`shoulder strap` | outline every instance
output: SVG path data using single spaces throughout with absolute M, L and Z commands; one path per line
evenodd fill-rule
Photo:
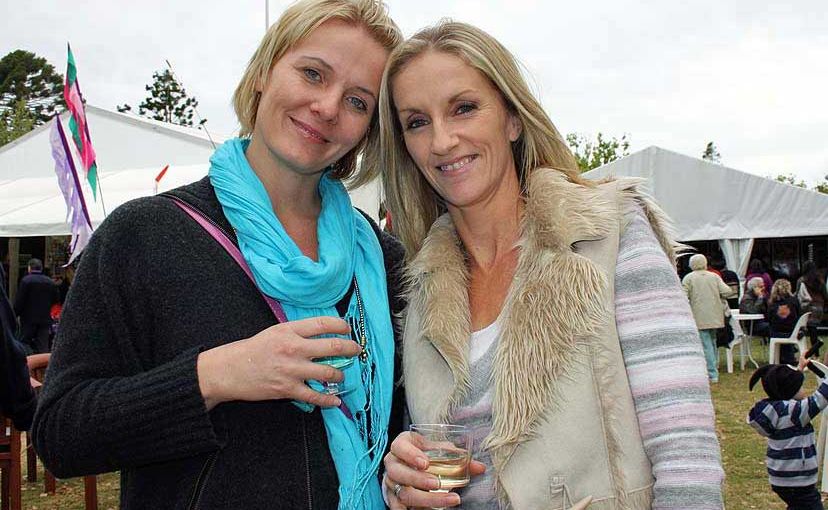
M 244 271 L 260 294 L 264 299 L 279 322 L 283 323 L 288 321 L 285 313 L 280 303 L 275 299 L 261 292 L 246 261 L 237 246 L 211 221 L 200 211 L 196 209 L 185 201 L 177 197 L 170 195 L 163 195 L 169 198 L 209 233 L 228 253 Z

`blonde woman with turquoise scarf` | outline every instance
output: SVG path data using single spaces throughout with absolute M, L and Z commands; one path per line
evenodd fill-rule
M 373 0 L 304 0 L 288 8 L 257 48 L 233 97 L 241 127 L 240 137 L 226 142 L 212 156 L 208 178 L 161 195 L 137 200 L 120 207 L 99 228 L 84 255 L 69 297 L 34 426 L 36 446 L 49 469 L 60 477 L 121 470 L 121 508 L 345 508 L 384 509 L 378 474 L 392 424 L 392 399 L 395 364 L 392 313 L 399 311 L 396 272 L 402 256 L 400 246 L 352 206 L 342 180 L 365 181 L 356 168 L 357 156 L 376 139 L 376 107 L 382 72 L 390 51 L 401 41 L 401 34 L 381 3 Z M 354 362 L 340 369 L 313 361 L 332 356 L 346 357 Z M 348 393 L 329 395 L 323 386 L 345 380 Z

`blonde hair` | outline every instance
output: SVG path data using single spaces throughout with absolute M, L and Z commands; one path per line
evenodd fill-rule
M 784 278 L 780 278 L 774 282 L 770 295 L 769 302 L 774 303 L 777 301 L 793 296 L 792 287 L 790 281 Z
M 434 26 L 421 30 L 393 51 L 386 66 L 380 93 L 379 110 L 380 146 L 369 145 L 363 162 L 370 177 L 381 172 L 387 205 L 394 223 L 394 230 L 405 247 L 409 258 L 416 254 L 431 225 L 446 209 L 442 200 L 431 188 L 407 152 L 392 95 L 392 83 L 395 77 L 417 57 L 431 50 L 446 53 L 460 58 L 485 76 L 500 93 L 508 110 L 517 117 L 521 125 L 521 135 L 511 146 L 519 179 L 524 191 L 527 179 L 535 168 L 554 168 L 565 174 L 570 181 L 588 185 L 579 175 L 577 163 L 554 125 L 530 90 L 513 55 L 492 36 L 480 29 L 465 23 L 443 20 Z
M 240 124 L 239 137 L 251 137 L 255 125 L 261 93 L 256 90 L 268 80 L 271 68 L 282 56 L 327 21 L 338 20 L 364 27 L 374 40 L 389 51 L 396 47 L 403 39 L 401 31 L 388 14 L 386 6 L 380 0 L 301 0 L 288 7 L 276 23 L 271 25 L 251 59 L 233 95 L 233 105 Z M 335 164 L 331 176 L 338 179 L 349 179 L 355 173 L 357 157 L 369 142 L 368 138 L 378 138 L 377 117 L 376 112 L 370 123 L 366 138 Z M 369 180 L 356 175 L 353 181 L 363 184 Z

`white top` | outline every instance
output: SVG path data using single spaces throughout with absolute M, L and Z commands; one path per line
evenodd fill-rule
M 469 364 L 472 364 L 479 360 L 490 348 L 499 336 L 502 330 L 502 321 L 500 315 L 494 322 L 480 330 L 472 332 L 469 345 Z

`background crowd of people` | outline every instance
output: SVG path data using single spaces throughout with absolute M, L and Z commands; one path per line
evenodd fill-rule
M 820 334 L 828 335 L 828 318 L 825 313 L 826 295 L 828 291 L 825 278 L 813 261 L 803 262 L 801 274 L 795 283 L 781 277 L 774 280 L 759 259 L 752 259 L 741 289 L 736 273 L 726 268 L 722 259 L 717 257 L 709 266 L 704 255 L 696 254 L 689 258 L 690 272 L 683 277 L 682 281 L 692 307 L 707 358 L 708 371 L 711 382 L 718 382 L 718 373 L 716 367 L 718 363 L 717 347 L 727 346 L 728 342 L 733 340 L 732 335 L 721 334 L 727 328 L 731 310 L 736 309 L 743 313 L 761 315 L 761 319 L 752 321 L 750 328 L 751 334 L 765 339 L 790 337 L 802 314 L 810 313 L 807 324 L 802 334 L 808 334 L 812 346 Z M 797 365 L 796 346 L 792 344 L 782 344 L 780 354 L 780 362 L 792 365 Z

